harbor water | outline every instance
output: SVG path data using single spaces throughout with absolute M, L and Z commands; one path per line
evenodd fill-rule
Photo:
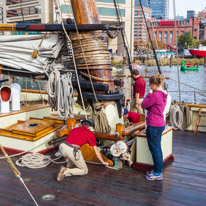
M 179 98 L 178 76 L 178 71 L 177 66 L 169 67 L 171 66 L 162 66 L 161 69 L 162 73 L 164 76 L 170 78 L 165 80 L 168 85 L 168 92 L 171 94 L 173 102 L 175 100 L 179 102 L 179 100 L 189 103 L 206 104 L 206 69 L 204 66 L 200 66 L 199 71 L 189 71 L 183 72 L 181 71 L 179 72 L 180 76 L 180 96 Z M 150 67 L 149 66 L 147 74 L 145 71 L 145 67 L 144 64 L 140 70 L 139 68 L 140 75 L 144 77 L 145 76 L 152 76 L 156 74 L 157 72 L 157 67 Z M 124 74 L 129 75 L 130 73 L 129 69 L 124 67 L 118 74 Z M 128 97 L 132 96 L 131 95 L 131 85 L 130 81 L 128 81 L 127 96 Z M 150 88 L 149 85 L 149 79 L 145 78 L 147 86 L 146 89 L 146 94 L 148 93 Z M 125 91 L 125 88 L 122 90 Z M 180 71 L 180 67 L 179 65 L 179 69 Z
M 170 67 L 168 66 L 164 66 L 160 68 L 164 76 L 170 78 L 165 80 L 168 85 L 168 92 L 171 94 L 173 102 L 175 100 L 179 102 L 179 100 L 181 97 L 181 102 L 182 101 L 189 103 L 206 104 L 206 69 L 204 66 L 200 66 L 200 68 L 198 72 L 194 71 L 188 71 L 184 72 L 180 71 L 180 91 L 181 96 L 180 98 L 179 99 L 178 77 L 178 73 L 177 66 Z M 147 74 L 145 71 L 145 67 L 144 64 L 140 70 L 139 68 L 140 75 L 144 77 L 145 76 L 150 76 L 154 75 L 157 71 L 157 67 L 150 67 L 149 66 Z M 127 98 L 131 98 L 131 81 L 129 77 L 126 85 L 126 78 L 124 78 L 125 83 L 123 88 L 120 89 L 124 92 L 125 92 L 125 88 L 127 84 L 127 92 L 125 93 Z M 37 81 L 32 81 L 29 79 L 27 79 L 27 89 L 34 89 L 39 90 L 39 85 Z M 118 71 L 114 74 L 121 74 L 130 75 L 130 71 L 129 71 L 128 67 L 123 67 L 122 70 Z M 25 78 L 19 78 L 19 82 L 24 90 L 26 87 L 26 83 Z M 46 81 L 40 81 L 41 89 L 44 90 L 46 89 Z M 149 91 L 149 80 L 150 79 L 146 78 L 147 87 L 146 88 L 146 95 Z M 179 69 L 180 70 L 180 66 Z

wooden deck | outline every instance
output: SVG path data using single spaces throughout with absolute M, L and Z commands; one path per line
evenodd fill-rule
M 144 173 L 133 169 L 127 168 L 118 171 L 101 167 L 101 166 L 88 165 L 89 169 L 88 175 L 79 177 L 67 177 L 61 182 L 56 182 L 56 177 L 60 166 L 52 164 L 45 168 L 36 170 L 25 168 L 19 168 L 22 174 L 22 178 L 32 178 L 26 184 L 40 206 L 82 206 L 93 205 L 97 206 L 101 205 L 114 206 L 142 206 L 140 205 L 150 206 L 154 205 L 161 206 L 189 206 L 191 205 L 206 206 L 206 134 L 200 134 L 194 136 L 192 132 L 185 132 L 175 131 L 173 149 L 175 157 L 175 161 L 166 163 L 164 169 L 164 181 L 147 181 L 144 177 Z M 0 205 L 5 206 L 29 206 L 34 204 L 19 179 L 15 177 L 5 160 L 1 160 L 0 179 Z M 52 194 L 56 195 L 56 199 L 52 201 L 45 201 L 40 198 L 46 194 Z

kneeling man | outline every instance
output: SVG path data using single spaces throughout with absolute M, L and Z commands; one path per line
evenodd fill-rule
M 62 155 L 64 157 L 68 159 L 70 163 L 74 164 L 77 167 L 75 168 L 62 167 L 58 175 L 57 180 L 57 181 L 61 181 L 64 177 L 68 176 L 79 175 L 85 175 L 88 173 L 88 169 L 86 164 L 83 158 L 82 154 L 80 150 L 80 147 L 87 143 L 91 146 L 93 147 L 95 154 L 102 164 L 107 167 L 108 163 L 103 160 L 101 155 L 96 145 L 96 139 L 94 135 L 89 129 L 92 125 L 91 121 L 89 120 L 83 120 L 81 123 L 82 127 L 76 128 L 72 130 L 65 140 L 65 142 L 60 144 L 59 148 Z

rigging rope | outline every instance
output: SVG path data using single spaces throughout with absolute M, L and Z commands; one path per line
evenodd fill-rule
M 108 120 L 105 113 L 104 108 L 102 103 L 98 102 L 93 105 L 94 107 L 94 127 L 97 132 L 108 133 L 110 133 L 111 132 L 111 128 L 108 122 Z
M 16 177 L 18 177 L 26 189 L 30 196 L 34 202 L 36 206 L 38 206 L 37 202 L 36 201 L 31 193 L 24 182 L 25 181 L 21 178 L 21 174 L 18 169 L 17 169 L 8 155 L 1 144 L 0 145 L 1 150 L 4 155 L 4 156 L 9 164 L 14 173 Z
M 176 47 L 177 61 L 177 66 L 178 80 L 179 97 L 179 102 L 181 102 L 181 98 L 180 83 L 180 73 L 179 62 L 178 49 L 178 45 L 177 30 L 176 15 L 176 13 L 175 0 L 173 0 L 173 4 L 174 16 L 175 30 Z
M 180 106 L 183 113 L 183 122 L 184 122 L 186 123 L 184 124 L 183 124 L 183 128 L 185 128 L 185 129 L 190 126 L 191 122 L 192 122 L 190 114 L 190 108 L 189 106 L 188 108 L 186 103 L 182 103 Z M 186 117 L 185 122 L 184 119 L 184 115 Z
M 153 45 L 151 37 L 148 26 L 147 27 L 147 22 L 143 8 L 141 1 L 142 0 L 139 0 L 139 4 L 141 8 L 145 23 L 147 30 L 148 35 L 151 43 L 152 48 L 155 58 L 158 69 L 158 71 L 161 75 L 161 71 L 157 57 L 154 47 L 154 45 Z
M 73 46 L 71 42 L 70 37 L 69 37 L 67 32 L 64 26 L 63 20 L 62 13 L 60 6 L 60 4 L 59 0 L 58 0 L 58 4 L 59 12 L 61 20 L 61 22 L 65 35 L 67 39 L 70 44 L 71 48 L 72 56 L 74 64 L 75 71 L 78 85 L 79 90 L 82 102 L 82 105 L 84 109 L 84 113 L 86 120 L 87 118 L 87 113 L 86 115 L 85 105 L 83 99 L 83 97 L 80 84 L 78 73 L 75 59 L 74 55 Z
M 58 97 L 57 93 L 58 91 L 58 84 L 60 77 L 60 72 L 57 70 L 53 71 L 52 71 L 49 77 L 48 82 L 48 102 L 50 105 L 52 109 L 53 110 L 57 111 L 58 109 L 57 99 Z
M 59 116 L 63 119 L 67 119 L 69 115 L 70 116 L 73 116 L 74 112 L 74 98 L 72 82 L 72 73 L 68 73 L 63 75 L 62 75 L 59 80 L 58 87 L 58 112 Z

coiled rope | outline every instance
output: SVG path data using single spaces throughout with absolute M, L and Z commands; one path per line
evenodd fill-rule
M 102 103 L 98 102 L 93 105 L 94 107 L 94 127 L 97 132 L 108 133 L 110 133 L 111 132 L 111 128 L 108 122 L 108 120 L 105 113 L 104 108 Z
M 53 110 L 57 111 L 58 107 L 57 100 L 58 84 L 60 77 L 60 72 L 57 70 L 56 70 L 52 72 L 51 73 L 49 77 L 48 84 L 47 90 L 48 88 L 48 102 L 50 105 L 52 109 Z
M 183 122 L 186 122 L 183 124 L 183 128 L 185 129 L 190 126 L 191 122 L 192 122 L 190 114 L 190 108 L 189 106 L 188 108 L 186 103 L 182 103 L 180 107 L 181 107 L 183 114 Z M 185 115 L 186 119 L 184 121 L 184 117 Z
M 36 169 L 43 168 L 47 166 L 52 162 L 56 164 L 61 164 L 66 163 L 66 161 L 62 162 L 57 162 L 55 161 L 59 159 L 63 156 L 60 156 L 55 159 L 50 159 L 52 158 L 48 155 L 43 155 L 39 153 L 30 153 L 23 156 L 16 161 L 16 165 L 17 165 L 21 167 L 27 167 L 32 169 Z
M 68 73 L 63 75 L 62 75 L 59 80 L 58 87 L 58 112 L 59 116 L 63 119 L 67 119 L 68 116 L 72 116 L 74 113 L 74 97 L 73 93 L 72 78 L 72 73 Z
M 178 104 L 174 103 L 176 104 L 171 105 L 170 108 L 170 113 L 169 120 L 172 127 L 174 127 L 175 130 L 179 129 L 182 130 L 183 118 L 183 113 L 181 109 Z

